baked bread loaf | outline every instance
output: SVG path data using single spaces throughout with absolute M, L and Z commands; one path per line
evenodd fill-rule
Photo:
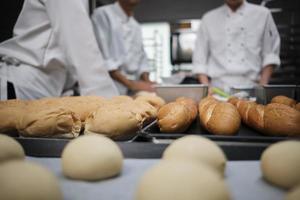
M 233 135 L 237 133 L 239 129 L 241 121 L 240 116 L 236 108 L 236 107 L 229 103 L 225 102 L 220 102 L 210 96 L 208 96 L 200 101 L 199 106 L 200 123 L 206 130 L 213 134 L 222 135 Z
M 285 104 L 273 103 L 266 105 L 266 106 L 254 103 L 249 101 L 243 100 L 232 101 L 231 98 L 231 103 L 235 104 L 239 112 L 244 123 L 250 127 L 255 129 L 263 134 L 277 136 L 300 136 L 300 112 L 294 108 Z
M 73 138 L 79 135 L 81 128 L 81 124 L 80 117 L 72 111 L 60 107 L 56 108 L 39 107 L 39 108 L 34 107 L 34 103 L 30 105 L 26 106 L 25 111 L 26 114 L 21 115 L 16 127 L 18 131 L 21 136 L 38 137 L 52 137 Z
M 111 101 L 107 101 L 102 105 L 94 112 L 87 118 L 85 126 L 85 134 L 95 133 L 100 134 L 107 136 L 111 138 L 118 139 L 126 137 L 130 135 L 136 134 L 137 131 L 142 128 L 143 124 L 147 121 L 156 117 L 157 113 L 156 109 L 148 103 L 143 101 L 135 101 L 117 102 Z
M 274 103 L 283 104 L 294 108 L 295 107 L 297 103 L 294 99 L 284 96 L 280 96 L 282 95 L 274 97 L 273 97 L 271 101 L 271 103 Z
M 95 96 L 80 96 L 76 97 L 72 97 L 52 98 L 47 98 L 36 100 L 30 101 L 29 104 L 34 104 L 34 107 L 38 107 L 37 108 L 41 107 L 45 108 L 46 106 L 50 108 L 55 107 L 61 107 L 69 110 L 75 113 L 80 116 L 80 119 L 83 123 L 85 120 L 91 112 L 95 111 L 105 100 L 103 97 Z
M 295 106 L 296 110 L 300 111 L 300 103 L 296 104 L 296 108 Z
M 16 131 L 16 125 L 18 121 L 20 116 L 24 113 L 24 109 L 27 103 L 27 101 L 17 100 L 9 100 L 5 101 L 0 101 L 0 132 L 2 132 L 4 133 Z
M 300 136 L 300 112 L 295 109 L 283 104 L 273 103 L 266 105 L 265 111 L 264 118 L 265 133 L 269 135 L 284 136 Z
M 163 106 L 159 109 L 157 117 L 158 119 L 158 125 L 160 129 L 161 132 L 171 133 L 174 132 L 183 132 L 187 130 L 191 124 L 195 119 L 197 115 L 197 105 L 195 101 L 191 99 L 183 97 L 179 98 L 174 102 L 169 103 Z

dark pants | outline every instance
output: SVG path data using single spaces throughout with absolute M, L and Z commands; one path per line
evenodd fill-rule
M 15 91 L 14 86 L 11 82 L 7 82 L 7 99 L 16 99 L 16 95 Z

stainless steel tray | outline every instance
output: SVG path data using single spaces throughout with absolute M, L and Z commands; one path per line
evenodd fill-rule
M 184 85 L 156 85 L 154 86 L 157 94 L 161 97 L 168 102 L 174 101 L 177 98 L 182 96 L 191 98 L 197 101 L 198 103 L 203 97 L 207 96 L 208 91 L 208 87 L 207 85 L 197 84 L 188 84 Z
M 265 104 L 270 103 L 272 98 L 279 95 L 283 95 L 291 98 L 296 99 L 296 94 L 297 86 L 295 85 L 265 85 L 263 86 L 264 88 Z

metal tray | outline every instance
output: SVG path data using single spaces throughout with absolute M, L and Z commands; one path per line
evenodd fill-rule
M 194 135 L 199 135 L 204 136 L 211 139 L 215 141 L 220 141 L 241 142 L 245 142 L 249 143 L 253 142 L 266 143 L 272 143 L 277 142 L 282 140 L 295 139 L 300 139 L 300 137 L 284 137 L 266 136 L 259 133 L 253 129 L 250 128 L 242 124 L 240 128 L 238 133 L 235 135 L 230 136 L 220 135 L 214 135 L 210 133 L 203 128 L 201 127 L 199 119 L 197 118 L 191 125 L 188 130 L 183 133 L 161 133 L 158 126 L 157 121 L 155 121 L 150 124 L 143 129 L 142 130 L 139 134 L 140 137 L 160 139 L 176 139 L 184 136 L 193 134 Z
M 291 98 L 296 99 L 296 85 L 264 85 L 265 104 L 270 103 L 272 98 L 279 95 L 283 95 Z
M 207 96 L 208 91 L 208 87 L 207 85 L 197 84 L 188 84 L 184 85 L 156 85 L 154 86 L 157 94 L 161 97 L 168 102 L 174 101 L 177 98 L 182 96 L 191 98 L 197 101 L 198 103 L 203 97 Z

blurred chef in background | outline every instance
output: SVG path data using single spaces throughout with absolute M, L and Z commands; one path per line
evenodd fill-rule
M 70 89 L 78 81 L 81 95 L 98 95 L 108 97 L 118 95 L 117 89 L 104 66 L 103 58 L 97 45 L 91 21 L 89 17 L 88 6 L 88 0 L 25 0 L 22 10 L 14 28 L 14 37 L 0 44 L 0 76 L 1 86 L 0 91 L 1 99 L 10 99 L 14 98 L 25 99 L 34 99 L 53 96 L 60 96 L 66 90 Z
M 195 49 L 193 56 L 194 73 L 198 74 L 198 78 L 199 82 L 212 86 L 221 88 L 227 91 L 233 86 L 253 86 L 257 84 L 268 84 L 274 68 L 274 66 L 280 66 L 279 49 L 280 51 L 280 38 L 278 32 L 271 14 L 267 8 L 249 3 L 245 0 L 225 0 L 225 5 L 215 9 L 205 14 L 203 18 L 197 34 L 197 39 Z
M 105 66 L 108 67 L 111 76 L 115 81 L 120 93 L 124 95 L 132 92 L 143 91 L 153 91 L 152 83 L 149 78 L 149 67 L 146 54 L 144 50 L 142 36 L 141 28 L 139 24 L 133 16 L 135 7 L 139 4 L 140 0 L 118 0 L 113 4 L 107 5 L 96 9 L 93 14 L 92 19 L 99 47 L 105 59 Z

